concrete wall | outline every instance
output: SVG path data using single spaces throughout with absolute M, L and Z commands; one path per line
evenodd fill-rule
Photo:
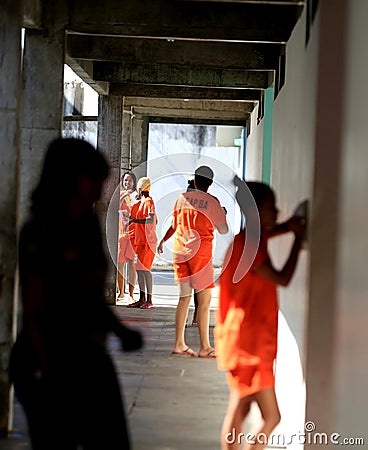
M 276 192 L 280 221 L 287 219 L 293 212 L 297 204 L 307 198 L 313 203 L 315 124 L 316 92 L 317 85 L 318 23 L 314 24 L 310 41 L 306 47 L 306 18 L 304 12 L 287 45 L 286 60 L 286 82 L 275 101 L 273 113 L 273 140 L 271 174 L 271 186 Z M 308 276 L 309 250 L 305 249 L 301 254 L 296 272 L 290 285 L 286 288 L 279 288 L 280 313 L 279 336 L 279 346 L 276 371 L 276 388 L 282 417 L 282 421 L 276 432 L 288 435 L 304 431 L 305 383 L 304 368 L 308 295 Z M 263 122 L 258 126 L 253 128 L 247 143 L 247 179 L 261 179 L 262 168 Z M 276 266 L 282 266 L 288 254 L 292 240 L 292 234 L 272 240 L 270 247 L 271 257 Z M 295 440 L 296 447 L 289 448 L 301 448 Z
M 344 120 L 342 134 L 342 152 L 340 177 L 340 212 L 337 227 L 338 231 L 337 252 L 337 276 L 335 318 L 335 354 L 333 370 L 335 374 L 332 385 L 332 409 L 331 430 L 347 437 L 357 437 L 365 435 L 365 445 L 359 448 L 367 447 L 368 437 L 366 421 L 367 397 L 366 393 L 368 364 L 367 350 L 368 330 L 366 322 L 368 315 L 368 304 L 367 299 L 368 285 L 367 268 L 368 246 L 367 232 L 368 212 L 367 206 L 368 178 L 367 174 L 368 162 L 367 144 L 368 140 L 368 113 L 366 107 L 368 100 L 367 80 L 368 76 L 368 50 L 367 46 L 368 32 L 366 20 L 368 16 L 368 3 L 363 0 L 352 0 L 348 2 L 346 51 Z
M 273 141 L 271 175 L 271 184 L 277 194 L 280 221 L 284 220 L 292 214 L 297 204 L 307 198 L 313 204 L 312 194 L 314 174 L 315 115 L 317 81 L 318 29 L 315 23 L 308 46 L 305 45 L 306 37 L 306 19 L 305 12 L 298 23 L 287 46 L 286 57 L 286 82 L 275 102 L 273 116 Z M 287 288 L 279 288 L 280 313 L 279 345 L 276 389 L 283 389 L 284 395 L 280 397 L 280 407 L 286 430 L 291 433 L 297 433 L 304 430 L 304 367 L 306 335 L 306 324 L 308 297 L 308 277 L 309 249 L 302 251 L 293 280 Z M 289 234 L 273 241 L 271 245 L 271 253 L 275 264 L 281 266 L 287 256 L 293 237 Z
M 305 13 L 298 23 L 287 46 L 286 59 L 286 82 L 274 104 L 273 143 L 272 155 L 271 184 L 276 191 L 279 210 L 279 220 L 284 220 L 292 214 L 297 204 L 304 199 L 308 199 L 313 202 L 312 194 L 314 173 L 315 117 L 317 76 L 317 51 L 318 35 L 316 26 L 307 47 L 305 47 L 306 26 Z M 287 320 L 290 313 L 293 315 L 293 321 L 290 325 L 297 340 L 301 353 L 303 353 L 304 319 L 306 299 L 306 278 L 308 251 L 304 251 L 301 255 L 297 271 L 291 285 L 286 289 L 280 289 L 280 297 L 281 307 Z M 275 260 L 281 265 L 284 261 L 286 253 L 292 238 L 288 236 L 275 241 L 272 249 Z
M 257 121 L 258 108 L 255 108 L 251 116 L 251 127 L 250 134 L 247 139 L 246 158 L 246 180 L 260 180 L 262 176 L 262 155 L 263 133 L 264 129 L 262 120 L 258 126 Z

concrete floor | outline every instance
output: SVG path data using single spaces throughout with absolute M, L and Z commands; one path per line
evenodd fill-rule
M 171 282 L 155 276 L 154 301 L 156 308 L 150 310 L 128 309 L 124 307 L 125 301 L 113 308 L 118 317 L 141 330 L 145 338 L 145 347 L 139 352 L 121 353 L 118 339 L 112 336 L 109 341 L 109 348 L 114 359 L 122 388 L 134 450 L 220 450 L 220 430 L 227 403 L 228 390 L 225 379 L 225 373 L 217 370 L 215 360 L 188 357 L 171 354 L 175 333 L 174 321 L 178 290 Z M 283 387 L 277 388 L 282 416 L 287 413 L 279 428 L 283 432 L 297 433 L 303 420 L 303 392 L 295 349 L 286 325 L 281 319 L 280 347 L 285 349 L 285 358 L 279 350 L 281 360 L 285 360 L 286 367 L 280 372 L 278 363 L 277 370 L 283 383 Z M 21 407 L 15 402 L 14 430 L 7 440 L 0 440 L 0 450 L 30 450 L 25 423 Z M 187 329 L 187 342 L 194 350 L 198 351 L 198 329 L 189 325 Z M 214 314 L 218 298 L 217 287 L 213 292 L 210 325 L 211 338 L 213 334 Z M 257 409 L 253 408 L 246 428 L 253 427 L 259 418 Z M 287 438 L 288 443 L 271 447 L 294 449 L 302 448 L 297 442 L 289 443 Z M 190 324 L 193 309 L 189 314 Z

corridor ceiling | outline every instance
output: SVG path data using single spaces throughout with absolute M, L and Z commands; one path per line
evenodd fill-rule
M 234 110 L 234 103 L 244 104 L 244 118 L 248 118 L 256 102 L 260 102 L 259 115 L 262 115 L 263 90 L 273 85 L 277 96 L 285 81 L 285 47 L 295 25 L 300 17 L 304 7 L 308 8 L 307 18 L 317 5 L 315 0 L 104 0 L 25 0 L 24 27 L 44 28 L 40 17 L 63 16 L 66 35 L 65 62 L 98 92 L 104 95 L 115 95 L 133 99 L 156 99 L 157 115 L 164 115 L 163 109 L 182 111 L 182 117 L 188 117 L 186 110 L 203 109 L 208 101 L 227 111 Z

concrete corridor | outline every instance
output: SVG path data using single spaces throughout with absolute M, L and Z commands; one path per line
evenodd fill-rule
M 116 315 L 142 331 L 145 337 L 145 345 L 141 352 L 121 353 L 119 340 L 113 335 L 109 342 L 109 348 L 114 359 L 122 387 L 131 435 L 134 450 L 220 450 L 220 430 L 227 404 L 228 392 L 224 372 L 217 371 L 215 359 L 205 359 L 171 355 L 175 334 L 175 309 L 178 291 L 176 286 L 155 276 L 154 301 L 156 308 L 151 310 L 128 309 L 124 307 L 125 301 L 113 308 Z M 284 330 L 285 322 L 280 320 L 280 358 L 283 362 L 277 366 L 278 379 L 282 382 L 277 387 L 283 420 L 278 430 L 286 435 L 298 432 L 299 422 L 303 423 L 304 402 L 301 384 L 293 388 L 298 378 L 294 369 L 298 362 L 298 356 L 288 333 Z M 30 450 L 25 423 L 21 408 L 16 401 L 15 410 L 14 431 L 7 440 L 0 440 L 0 450 Z M 198 331 L 196 327 L 187 326 L 187 342 L 194 350 L 198 350 Z M 214 315 L 218 299 L 218 289 L 214 288 L 211 309 L 210 327 L 211 339 L 213 335 Z M 300 445 L 296 442 L 289 443 L 287 437 L 284 445 L 270 446 L 271 448 L 301 449 Z M 253 408 L 246 428 L 253 428 L 258 420 L 258 411 Z M 193 304 L 187 322 L 191 323 Z

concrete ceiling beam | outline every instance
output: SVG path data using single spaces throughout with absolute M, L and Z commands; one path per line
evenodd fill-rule
M 142 37 L 159 37 L 234 41 L 269 42 L 287 42 L 295 25 L 301 14 L 304 4 L 300 2 L 265 3 L 261 2 L 252 3 L 204 2 L 191 2 L 180 0 L 151 0 L 148 6 L 146 2 L 128 0 L 117 2 L 113 0 L 75 0 L 71 2 L 68 31 L 92 34 L 119 35 Z
M 264 89 L 270 86 L 274 79 L 274 71 L 252 71 L 232 69 L 223 69 L 193 68 L 161 64 L 157 65 L 110 63 L 94 62 L 94 80 L 103 81 L 113 83 L 122 83 L 167 84 L 181 86 L 190 86 L 211 87 L 226 88 L 230 87 L 241 88 L 253 88 Z
M 117 61 L 127 63 L 167 64 L 180 65 L 186 65 L 192 67 L 211 67 L 229 69 L 277 70 L 279 65 L 279 57 L 285 53 L 284 44 L 263 44 L 199 41 L 131 38 L 121 37 L 110 37 L 79 35 L 69 34 L 67 38 L 67 53 L 73 58 L 100 61 Z
M 23 27 L 28 28 L 41 29 L 42 25 L 42 7 L 41 0 L 23 0 L 22 6 L 23 8 Z
M 93 71 L 93 62 L 89 61 L 72 59 L 67 54 L 65 58 L 65 63 L 86 83 L 90 85 L 98 94 L 103 95 L 109 95 L 109 83 L 102 81 L 95 81 Z
M 132 97 L 124 97 L 124 109 L 135 108 L 150 108 L 154 110 L 163 108 L 168 109 L 179 109 L 183 111 L 197 110 L 198 111 L 210 112 L 214 111 L 234 113 L 250 113 L 254 110 L 255 102 L 237 101 L 225 101 L 227 102 L 208 100 L 193 100 L 163 99 Z
M 261 101 L 263 97 L 263 89 L 238 89 L 216 88 L 184 87 L 178 86 L 145 84 L 123 83 L 110 83 L 109 94 L 118 96 L 137 97 L 166 98 L 216 100 L 236 100 Z
M 233 3 L 250 3 L 257 4 L 257 3 L 276 5 L 274 4 L 281 5 L 289 6 L 298 5 L 303 5 L 305 4 L 305 0 L 211 0 L 211 2 Z M 184 0 L 182 1 L 192 2 L 209 1 L 207 0 Z
M 250 113 L 245 112 L 227 111 L 207 111 L 189 110 L 165 108 L 154 108 L 136 107 L 132 107 L 129 112 L 135 116 L 139 115 L 142 116 L 154 116 L 176 118 L 176 119 L 183 118 L 194 120 L 206 120 L 227 121 L 231 120 L 234 121 L 245 121 L 249 114 Z

